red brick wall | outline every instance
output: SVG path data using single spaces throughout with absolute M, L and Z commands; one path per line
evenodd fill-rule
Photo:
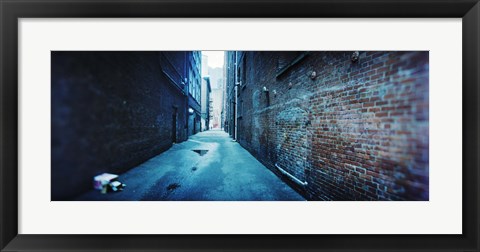
M 359 61 L 351 61 L 352 52 L 312 52 L 277 76 L 285 66 L 287 61 L 292 62 L 292 52 L 248 52 L 244 55 L 246 80 L 239 89 L 239 104 L 238 141 L 256 157 L 274 171 L 276 164 L 308 184 L 304 189 L 305 197 L 315 200 L 428 200 L 429 168 L 429 132 L 428 119 L 429 61 L 428 52 L 360 52 Z M 312 70 L 316 72 L 316 78 L 311 77 Z M 264 85 L 270 92 L 262 92 Z

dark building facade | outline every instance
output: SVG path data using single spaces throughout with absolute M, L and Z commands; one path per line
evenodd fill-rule
M 208 76 L 204 76 L 202 80 L 201 97 L 202 98 L 201 102 L 202 122 L 202 131 L 209 130 L 210 128 L 210 122 L 212 111 L 211 102 L 211 98 L 210 96 L 211 92 L 210 77 Z
M 429 200 L 429 52 L 239 52 L 226 52 L 225 130 L 262 163 L 296 187 L 306 198 L 314 200 Z
M 232 51 L 225 51 L 225 80 L 224 103 L 224 111 L 225 115 L 224 122 L 224 130 L 231 135 L 233 139 L 236 139 L 236 123 L 237 119 L 236 114 L 237 90 L 237 70 L 241 70 L 237 66 L 238 59 L 244 52 Z
M 85 191 L 91 189 L 93 176 L 106 172 L 113 173 L 122 173 L 171 147 L 172 143 L 184 141 L 188 138 L 189 107 L 195 107 L 191 102 L 191 92 L 186 84 L 191 82 L 191 72 L 197 71 L 199 62 L 194 62 L 194 52 L 76 52 L 53 51 L 51 55 L 52 83 L 51 111 L 52 115 L 52 172 L 51 176 L 52 200 L 68 200 Z
M 201 84 L 202 80 L 201 73 L 201 51 L 193 51 L 188 53 L 186 62 L 187 66 L 187 71 L 188 77 L 186 80 L 188 84 L 188 111 L 189 115 L 188 120 L 188 134 L 189 136 L 197 133 L 201 131 Z

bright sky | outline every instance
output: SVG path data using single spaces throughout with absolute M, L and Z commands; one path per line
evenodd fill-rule
M 224 51 L 202 51 L 202 54 L 206 55 L 208 58 L 208 66 L 212 67 L 213 68 L 219 67 L 223 67 L 224 63 Z

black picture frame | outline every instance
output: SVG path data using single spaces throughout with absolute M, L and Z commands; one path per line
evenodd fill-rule
M 0 247 L 1 251 L 182 251 L 329 251 L 480 251 L 479 226 L 479 174 L 478 157 L 479 129 L 479 104 L 480 18 L 480 5 L 477 0 L 367 0 L 363 1 L 347 0 L 244 0 L 145 0 L 141 1 L 129 0 L 114 1 L 102 0 L 97 1 L 87 0 L 0 0 L 1 36 L 0 135 L 0 196 Z M 457 235 L 26 235 L 18 234 L 18 125 L 18 18 L 52 18 L 54 17 L 102 17 L 106 18 L 161 17 L 243 17 L 247 18 L 298 17 L 361 17 L 378 18 L 383 17 L 406 18 L 462 18 L 463 96 L 462 104 L 463 128 L 463 207 L 463 235 Z

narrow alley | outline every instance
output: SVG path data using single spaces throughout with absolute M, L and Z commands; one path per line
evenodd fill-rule
M 207 200 L 228 201 L 256 201 L 261 200 L 270 201 L 286 201 L 303 200 L 305 199 L 292 189 L 258 161 L 247 151 L 229 137 L 227 133 L 219 129 L 201 132 L 191 137 L 186 141 L 175 145 L 167 151 L 157 156 L 119 176 L 119 180 L 127 185 L 122 192 L 101 194 L 95 189 L 81 196 L 76 200 L 144 200 L 148 201 L 167 200 L 195 200 L 203 201 Z
M 429 51 L 52 51 L 51 96 L 51 200 L 116 201 L 286 201 L 297 200 L 320 201 L 429 201 Z

